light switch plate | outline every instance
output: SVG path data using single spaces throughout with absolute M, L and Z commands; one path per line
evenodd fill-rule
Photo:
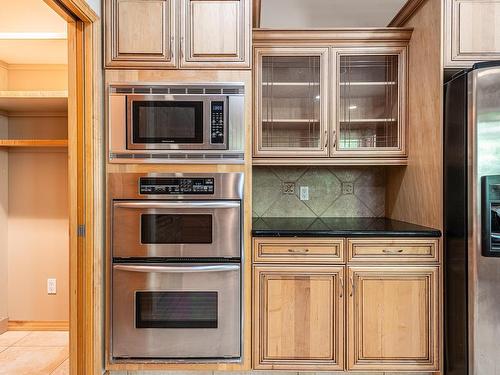
M 57 293 L 57 282 L 55 278 L 51 278 L 47 279 L 47 292 L 49 295 L 53 295 Z

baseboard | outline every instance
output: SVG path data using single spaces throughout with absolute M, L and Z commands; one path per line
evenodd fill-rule
M 0 335 L 8 330 L 8 318 L 0 318 Z
M 27 321 L 13 320 L 9 320 L 7 328 L 12 331 L 65 331 L 69 330 L 69 321 Z

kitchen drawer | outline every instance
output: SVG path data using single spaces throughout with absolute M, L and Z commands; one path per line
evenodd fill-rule
M 253 261 L 258 263 L 343 263 L 344 259 L 344 238 L 284 238 L 254 238 L 253 247 Z
M 439 239 L 429 238 L 362 238 L 358 239 L 347 239 L 348 255 L 348 262 L 382 262 L 387 263 L 396 262 L 439 262 L 438 243 Z

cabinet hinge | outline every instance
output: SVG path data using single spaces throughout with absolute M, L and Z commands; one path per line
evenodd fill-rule
M 86 233 L 86 226 L 83 224 L 79 225 L 78 224 L 77 235 L 79 237 L 85 237 Z

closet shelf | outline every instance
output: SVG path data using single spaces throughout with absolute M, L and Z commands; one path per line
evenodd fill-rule
M 9 147 L 7 148 L 16 147 L 16 148 L 23 147 L 59 147 L 59 148 L 68 146 L 68 140 L 62 139 L 63 140 L 43 139 L 15 139 L 17 140 L 11 139 L 0 139 L 0 147 Z
M 31 113 L 36 112 L 44 113 L 51 112 L 67 112 L 68 102 L 68 91 L 0 91 L 0 111 L 9 113 L 14 112 L 27 112 Z

